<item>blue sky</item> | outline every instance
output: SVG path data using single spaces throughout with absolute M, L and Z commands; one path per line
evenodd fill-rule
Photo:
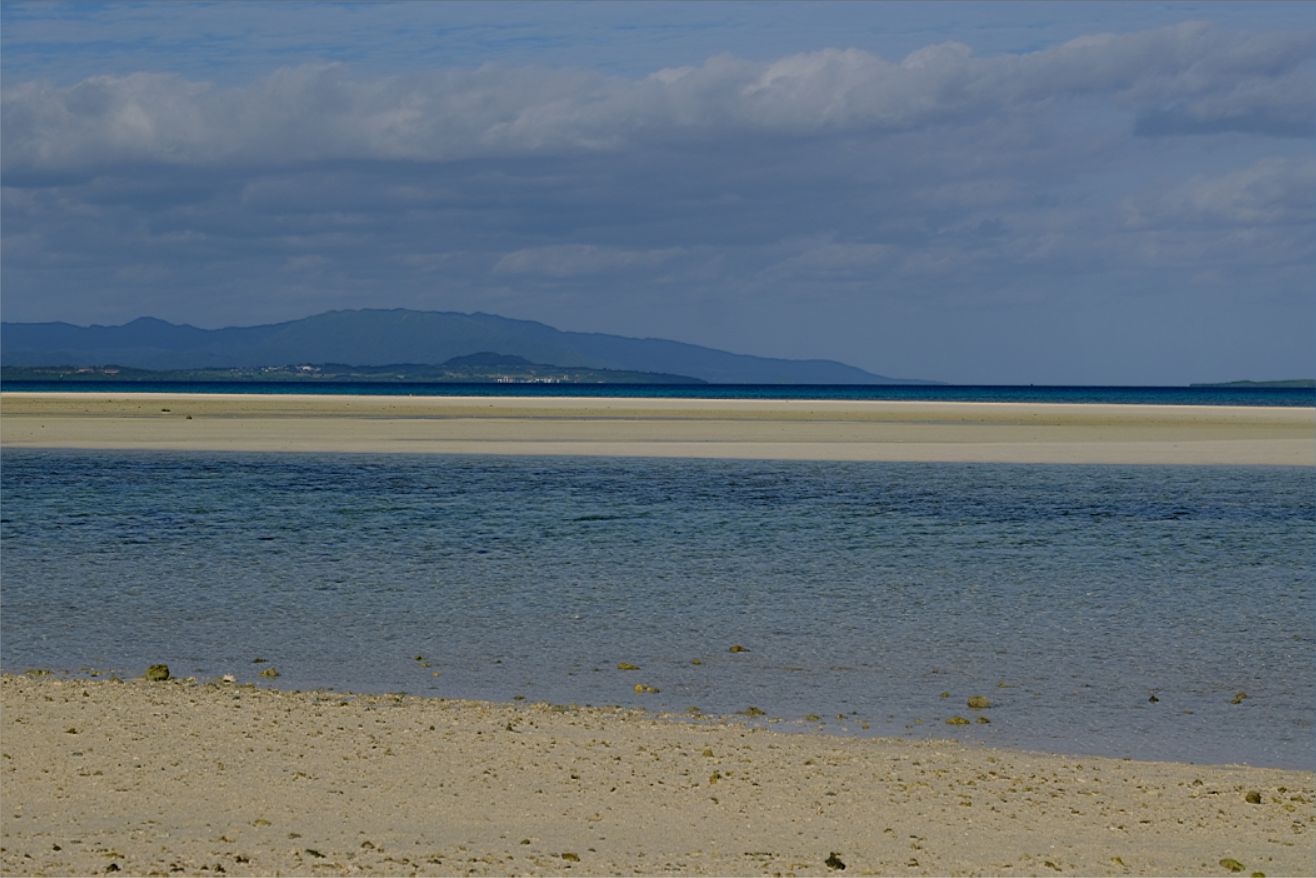
M 502 313 L 568 328 L 675 338 L 749 353 L 839 359 L 882 373 L 969 383 L 1160 383 L 1316 374 L 1316 5 L 1305 3 L 215 3 L 7 3 L 0 7 L 3 199 L 0 304 L 4 319 L 115 323 L 146 314 L 208 327 L 291 319 L 332 308 L 399 307 Z

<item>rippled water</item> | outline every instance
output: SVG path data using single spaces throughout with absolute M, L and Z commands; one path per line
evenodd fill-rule
M 867 734 L 934 736 L 1059 751 L 1313 768 L 1316 482 L 1311 468 L 1018 465 L 417 456 L 130 453 L 5 450 L 2 462 L 0 663 L 6 670 L 103 668 L 138 674 L 149 662 L 166 661 L 177 674 L 258 676 L 257 655 L 279 668 L 277 685 L 637 706 L 730 713 L 754 705 L 793 727 Z M 972 693 L 991 698 L 988 725 L 946 726 Z M 656 695 L 632 692 L 637 681 L 661 689 Z

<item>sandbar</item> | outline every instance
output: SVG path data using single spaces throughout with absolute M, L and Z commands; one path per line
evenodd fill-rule
M 5 874 L 474 875 L 806 875 L 843 874 L 1022 875 L 1227 875 L 1231 859 L 1248 874 L 1309 875 L 1315 871 L 1313 773 L 1239 766 L 1201 766 L 996 750 L 945 740 L 869 739 L 756 729 L 726 718 L 688 720 L 618 708 L 468 702 L 410 696 L 278 691 L 212 681 L 122 682 L 4 675 L 0 680 L 3 803 L 0 866 Z
M 142 449 L 208 451 L 429 453 L 884 461 L 1131 464 L 1316 465 L 1316 409 L 1268 407 L 851 401 L 599 398 L 471 397 L 9 392 L 0 395 L 0 445 L 6 448 Z

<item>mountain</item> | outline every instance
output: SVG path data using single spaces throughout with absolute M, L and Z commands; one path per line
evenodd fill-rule
M 705 384 L 699 379 L 677 374 L 567 367 L 532 363 L 520 357 L 489 353 L 457 357 L 438 365 L 413 364 L 353 365 L 331 363 L 249 367 L 207 367 L 164 370 L 152 370 L 108 364 L 91 366 L 30 366 L 0 365 L 0 388 L 11 382 L 63 382 L 72 385 L 96 384 L 206 382 L 243 383 L 406 383 L 665 384 Z
M 104 365 L 166 370 L 218 367 L 252 367 L 294 363 L 349 363 L 358 367 L 399 363 L 440 364 L 459 357 L 491 353 L 557 366 L 679 374 L 717 383 L 828 384 L 930 383 L 889 378 L 830 360 L 794 360 L 749 356 L 669 340 L 562 331 L 538 322 L 505 318 L 492 314 L 369 309 L 333 311 L 289 322 L 208 330 L 144 317 L 119 326 L 77 326 L 66 323 L 0 323 L 0 363 L 13 366 Z

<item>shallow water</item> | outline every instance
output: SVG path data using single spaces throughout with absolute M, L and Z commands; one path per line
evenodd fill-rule
M 1310 468 L 1093 466 L 118 452 L 6 450 L 1 461 L 0 667 L 136 672 L 159 660 L 181 675 L 256 677 L 263 656 L 282 673 L 275 684 L 504 700 L 512 698 L 730 713 L 754 704 L 786 727 L 882 735 L 946 736 L 996 745 L 1147 758 L 1314 768 L 1316 476 Z M 982 713 L 992 722 L 951 728 L 944 719 Z M 987 695 L 994 706 L 979 713 L 964 707 L 971 694 Z M 635 694 L 636 682 L 660 688 L 658 694 Z

